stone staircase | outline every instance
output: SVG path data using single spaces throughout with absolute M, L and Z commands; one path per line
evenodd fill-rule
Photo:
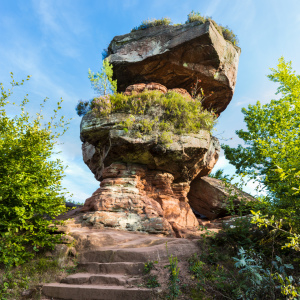
M 135 234 L 131 236 L 129 232 L 116 232 L 112 235 L 107 235 L 107 232 L 93 232 L 87 235 L 87 241 L 95 240 L 96 238 L 106 240 L 107 247 L 93 247 L 88 250 L 84 250 L 80 252 L 80 266 L 87 272 L 73 274 L 63 279 L 58 283 L 45 284 L 42 290 L 44 295 L 51 299 L 88 300 L 147 300 L 153 299 L 153 290 L 142 286 L 142 276 L 145 263 L 151 261 L 167 261 L 168 255 L 172 254 L 178 256 L 185 255 L 189 253 L 195 253 L 197 249 L 196 243 L 188 240 Z M 118 241 L 117 245 L 112 242 L 112 239 Z M 168 244 L 168 253 L 166 250 L 166 241 Z

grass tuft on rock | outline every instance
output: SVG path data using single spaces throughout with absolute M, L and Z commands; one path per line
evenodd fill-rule
M 234 34 L 232 30 L 227 27 L 229 26 L 223 26 L 218 24 L 210 17 L 202 15 L 198 12 L 192 11 L 188 14 L 186 23 L 184 24 L 188 24 L 193 23 L 198 21 L 199 25 L 203 24 L 208 21 L 211 21 L 220 34 L 224 37 L 224 39 L 228 41 L 234 45 L 235 46 L 239 46 L 239 41 L 236 34 Z M 183 25 L 181 24 L 172 24 L 172 22 L 170 18 L 166 17 L 159 19 L 150 19 L 142 21 L 141 25 L 135 27 L 130 31 L 133 32 L 140 30 L 144 30 L 151 27 L 163 26 L 164 25 L 174 26 Z
M 129 96 L 119 93 L 112 95 L 107 95 L 95 98 L 91 102 L 87 101 L 85 103 L 79 102 L 77 108 L 77 112 L 82 107 L 86 108 L 88 106 L 91 113 L 98 117 L 104 117 L 114 113 L 128 113 L 129 117 L 123 122 L 119 124 L 125 131 L 132 130 L 136 133 L 136 137 L 141 138 L 145 134 L 156 134 L 160 137 L 163 144 L 168 144 L 172 143 L 172 134 L 188 134 L 193 133 L 197 134 L 201 130 L 206 130 L 211 132 L 216 122 L 217 116 L 214 112 L 210 112 L 202 107 L 201 98 L 189 99 L 178 93 L 172 91 L 164 94 L 158 91 L 150 91 L 146 90 L 141 93 Z M 140 115 L 145 115 L 145 118 L 138 121 L 136 117 Z

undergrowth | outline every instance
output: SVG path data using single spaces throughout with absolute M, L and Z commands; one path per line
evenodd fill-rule
M 191 279 L 197 282 L 196 286 L 191 283 L 191 288 L 184 291 L 193 299 L 237 299 L 250 300 L 255 299 L 259 300 L 296 299 L 300 299 L 299 277 L 300 273 L 299 266 L 299 259 L 296 251 L 292 250 L 287 251 L 281 248 L 280 237 L 277 232 L 271 231 L 265 229 L 263 233 L 255 224 L 251 224 L 246 217 L 233 224 L 225 226 L 219 234 L 213 235 L 204 234 L 199 243 L 200 251 L 189 259 L 189 268 L 191 275 Z
M 0 265 L 0 299 L 2 300 L 23 299 L 22 294 L 25 290 L 30 290 L 30 299 L 40 299 L 42 285 L 49 282 L 52 282 L 56 279 L 65 277 L 70 274 L 77 272 L 77 259 L 72 257 L 66 257 L 63 261 L 58 257 L 46 257 L 44 253 L 40 253 L 31 260 L 17 267 L 5 267 L 4 265 Z
M 180 282 L 179 275 L 180 269 L 178 266 L 178 260 L 177 256 L 169 255 L 167 243 L 166 241 L 166 249 L 168 256 L 169 264 L 164 267 L 168 269 L 169 269 L 169 275 L 168 292 L 166 296 L 167 299 L 176 300 L 182 293 L 180 289 Z

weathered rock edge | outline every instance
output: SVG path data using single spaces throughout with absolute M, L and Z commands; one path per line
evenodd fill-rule
M 85 202 L 82 212 L 92 212 L 85 217 L 85 224 L 100 227 L 110 227 L 129 230 L 180 236 L 180 231 L 185 228 L 196 228 L 199 224 L 188 202 L 187 196 L 190 181 L 200 174 L 206 175 L 210 172 L 217 161 L 220 149 L 218 140 L 210 135 L 209 131 L 201 130 L 198 134 L 180 135 L 174 134 L 172 143 L 168 146 L 158 143 L 156 135 L 147 135 L 137 139 L 131 131 L 125 132 L 119 124 L 131 115 L 124 113 L 114 113 L 104 117 L 99 117 L 90 112 L 83 117 L 81 124 L 81 134 L 83 157 L 84 161 L 95 175 L 96 179 L 101 181 L 100 188 Z M 151 115 L 135 115 L 137 121 L 143 118 L 155 118 Z
M 240 49 L 224 39 L 216 29 L 211 21 L 207 21 L 206 23 L 201 25 L 197 22 L 176 26 L 163 26 L 153 27 L 143 30 L 133 32 L 123 35 L 114 37 L 108 48 L 109 60 L 113 66 L 114 74 L 114 79 L 117 79 L 118 87 L 118 91 L 125 91 L 126 87 L 133 84 L 143 82 L 157 82 L 164 85 L 169 89 L 176 88 L 184 88 L 191 93 L 191 87 L 197 80 L 201 80 L 201 85 L 206 95 L 213 94 L 205 98 L 203 102 L 204 108 L 213 110 L 218 114 L 225 110 L 232 98 L 236 82 Z
M 174 183 L 172 174 L 165 172 L 153 170 L 149 170 L 147 166 L 127 163 L 114 163 L 105 169 L 102 175 L 103 179 L 100 184 L 100 188 L 93 193 L 92 197 L 87 199 L 81 211 L 84 212 L 93 212 L 84 216 L 85 224 L 94 226 L 99 228 L 106 227 L 132 231 L 139 231 L 151 233 L 170 235 L 174 235 L 178 229 L 198 226 L 199 224 L 188 203 L 187 196 L 189 189 L 189 183 Z
M 239 205 L 243 202 L 253 202 L 258 201 L 249 194 L 240 190 L 234 186 L 230 184 L 226 184 L 221 180 L 205 176 L 196 178 L 191 182 L 190 189 L 188 196 L 189 202 L 192 208 L 198 212 L 204 215 L 210 219 L 214 219 L 218 218 L 223 217 L 229 214 L 228 210 L 226 208 L 229 204 L 233 208 L 238 209 Z
M 125 132 L 119 124 L 129 118 L 130 114 L 124 113 L 115 113 L 111 114 L 106 117 L 97 117 L 91 111 L 83 117 L 81 122 L 80 137 L 83 143 L 82 146 L 83 159 L 95 176 L 97 180 L 101 181 L 104 168 L 108 167 L 115 162 L 134 163 L 144 165 L 153 170 L 159 170 L 171 173 L 174 177 L 174 182 L 188 182 L 195 178 L 199 173 L 201 177 L 209 174 L 218 159 L 220 150 L 219 142 L 216 138 L 212 137 L 208 131 L 204 130 L 200 130 L 198 134 L 173 135 L 173 142 L 167 147 L 158 143 L 156 135 L 145 135 L 141 138 L 135 138 L 132 131 Z M 146 115 L 134 115 L 137 122 L 143 119 L 154 119 L 154 116 Z

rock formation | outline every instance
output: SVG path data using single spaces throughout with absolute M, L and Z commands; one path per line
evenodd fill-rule
M 86 213 L 83 217 L 85 224 L 97 227 L 107 227 L 160 234 L 181 236 L 185 230 L 198 228 L 199 223 L 192 209 L 211 218 L 222 213 L 214 209 L 214 199 L 211 207 L 204 206 L 205 201 L 201 197 L 201 192 L 198 188 L 199 178 L 208 175 L 218 160 L 220 148 L 218 140 L 210 135 L 209 131 L 202 129 L 195 133 L 174 133 L 167 145 L 162 143 L 157 133 L 145 133 L 137 137 L 137 125 L 125 130 L 122 124 L 132 116 L 135 123 L 145 120 L 151 122 L 164 118 L 164 112 L 155 104 L 147 113 L 134 115 L 124 112 L 116 112 L 100 116 L 91 111 L 84 116 L 81 123 L 80 133 L 84 161 L 94 174 L 97 180 L 101 181 L 100 187 L 85 203 L 81 211 Z M 113 66 L 114 76 L 117 80 L 119 91 L 123 91 L 125 95 L 137 95 L 145 90 L 156 90 L 163 94 L 171 90 L 182 95 L 186 101 L 193 101 L 190 87 L 196 79 L 201 80 L 201 85 L 205 91 L 213 92 L 210 97 L 204 97 L 203 106 L 219 113 L 223 111 L 231 100 L 235 85 L 240 50 L 224 40 L 210 21 L 203 24 L 195 23 L 177 26 L 160 26 L 115 37 L 109 47 L 109 59 Z M 218 195 L 216 201 L 221 202 L 223 198 Z
M 225 208 L 229 206 L 238 207 L 242 201 L 245 203 L 251 201 L 255 201 L 255 199 L 250 195 L 244 192 L 229 184 L 225 185 L 224 181 L 214 178 L 205 176 L 203 177 L 198 177 L 192 181 L 190 186 L 190 190 L 188 195 L 189 203 L 194 209 L 204 215 L 210 219 L 214 219 L 218 218 L 223 217 L 228 213 L 228 209 Z
M 210 20 L 205 23 L 201 25 L 197 22 L 176 26 L 159 26 L 133 32 L 120 36 L 116 36 L 111 42 L 108 48 L 109 59 L 114 68 L 114 76 L 118 84 L 118 91 L 124 92 L 127 86 L 137 83 L 146 82 L 156 82 L 166 86 L 168 89 L 177 88 L 182 88 L 191 93 L 191 87 L 197 80 L 201 80 L 201 85 L 206 96 L 203 102 L 204 107 L 213 110 L 218 114 L 225 110 L 232 98 L 235 86 L 240 52 L 240 48 L 234 46 L 223 38 Z
M 211 136 L 209 132 L 202 130 L 198 134 L 180 135 L 175 136 L 173 143 L 168 148 L 158 142 L 154 136 L 150 135 L 139 138 L 132 137 L 131 133 L 118 128 L 118 124 L 127 118 L 128 114 L 120 113 L 112 114 L 106 117 L 98 117 L 90 113 L 83 117 L 81 125 L 81 138 L 83 142 L 83 159 L 101 183 L 100 188 L 86 201 L 82 211 L 94 211 L 88 215 L 86 222 L 98 226 L 108 226 L 123 229 L 173 235 L 174 229 L 198 226 L 198 222 L 188 203 L 187 194 L 189 190 L 189 182 L 201 173 L 207 176 L 218 159 L 220 148 L 218 140 Z M 145 118 L 145 115 L 137 115 L 136 118 Z

